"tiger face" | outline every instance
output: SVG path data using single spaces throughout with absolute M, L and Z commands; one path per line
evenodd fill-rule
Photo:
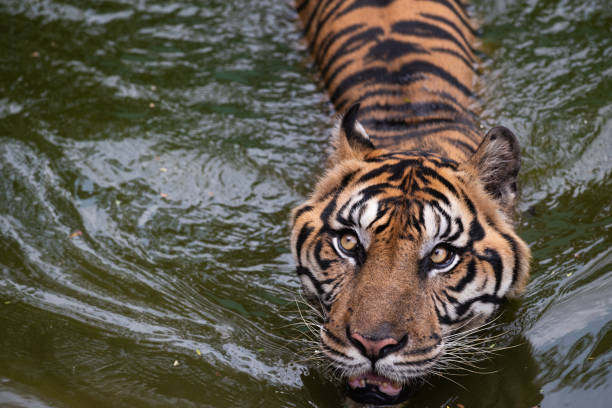
M 484 322 L 506 298 L 519 295 L 528 279 L 530 251 L 514 231 L 511 219 L 516 192 L 516 181 L 519 165 L 518 144 L 513 134 L 505 128 L 493 128 L 470 159 L 461 163 L 424 151 L 391 152 L 383 149 L 375 149 L 364 129 L 355 119 L 358 109 L 357 105 L 344 116 L 335 136 L 335 152 L 330 161 L 334 164 L 318 184 L 312 196 L 292 212 L 292 248 L 305 295 L 315 305 L 321 309 L 324 319 L 320 332 L 320 348 L 336 371 L 346 378 L 351 397 L 357 401 L 378 404 L 395 404 L 406 397 L 411 383 L 432 373 L 443 363 L 449 337 L 454 333 Z

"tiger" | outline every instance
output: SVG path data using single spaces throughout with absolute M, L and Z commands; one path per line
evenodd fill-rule
M 323 316 L 316 337 L 321 354 L 346 385 L 349 397 L 357 402 L 378 405 L 393 405 L 408 399 L 416 383 L 443 369 L 453 336 L 487 323 L 506 300 L 522 294 L 529 277 L 531 253 L 526 243 L 516 234 L 514 222 L 521 148 L 512 130 L 499 126 L 482 133 L 473 107 L 478 105 L 474 87 L 478 64 L 475 43 L 478 34 L 462 2 L 458 0 L 297 0 L 296 7 L 308 48 L 333 106 L 339 114 L 332 136 L 327 168 L 307 200 L 291 211 L 291 248 L 304 296 Z

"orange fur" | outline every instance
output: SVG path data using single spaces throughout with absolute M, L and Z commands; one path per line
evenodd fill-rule
M 326 1 L 304 0 L 298 7 L 310 47 L 336 109 L 344 110 L 358 102 L 339 122 L 333 137 L 334 150 L 329 167 L 309 199 L 292 212 L 292 249 L 306 296 L 320 308 L 325 318 L 320 334 L 322 350 L 338 373 L 348 378 L 351 386 L 359 388 L 367 379 L 386 403 L 397 403 L 396 388 L 437 370 L 444 362 L 450 333 L 483 324 L 505 299 L 521 294 L 529 277 L 530 250 L 513 229 L 512 215 L 516 196 L 516 180 L 520 164 L 518 141 L 508 129 L 498 127 L 481 136 L 477 129 L 473 113 L 469 109 L 473 76 L 471 46 L 473 34 L 463 10 L 450 0 L 332 0 Z M 348 251 L 341 243 L 346 234 L 360 243 Z M 439 263 L 433 253 L 447 254 Z

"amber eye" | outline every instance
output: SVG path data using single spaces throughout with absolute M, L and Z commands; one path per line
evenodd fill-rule
M 358 239 L 356 235 L 352 233 L 344 233 L 340 238 L 339 242 L 340 244 L 341 249 L 342 249 L 347 252 L 351 252 L 355 250 L 357 247 L 359 243 Z
M 430 261 L 436 266 L 441 267 L 439 266 L 444 266 L 453 258 L 454 254 L 449 248 L 441 245 L 437 245 L 432 251 L 429 256 Z

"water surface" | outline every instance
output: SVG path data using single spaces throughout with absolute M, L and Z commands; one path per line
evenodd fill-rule
M 329 383 L 309 361 L 295 301 L 300 292 L 288 246 L 288 212 L 307 195 L 323 167 L 333 112 L 311 66 L 299 32 L 296 16 L 289 3 L 268 0 L 148 1 L 3 0 L 0 11 L 0 405 L 15 407 L 341 407 L 343 390 Z M 523 146 L 522 196 L 519 208 L 520 232 L 534 252 L 533 277 L 523 298 L 506 306 L 496 333 L 504 333 L 497 347 L 514 346 L 500 352 L 482 367 L 491 374 L 472 374 L 430 381 L 407 406 L 414 407 L 604 407 L 612 396 L 611 350 L 612 344 L 612 220 L 612 15 L 608 2 L 571 0 L 479 1 L 470 10 L 481 23 L 483 60 L 479 89 L 483 127 L 501 124 L 514 129 Z

